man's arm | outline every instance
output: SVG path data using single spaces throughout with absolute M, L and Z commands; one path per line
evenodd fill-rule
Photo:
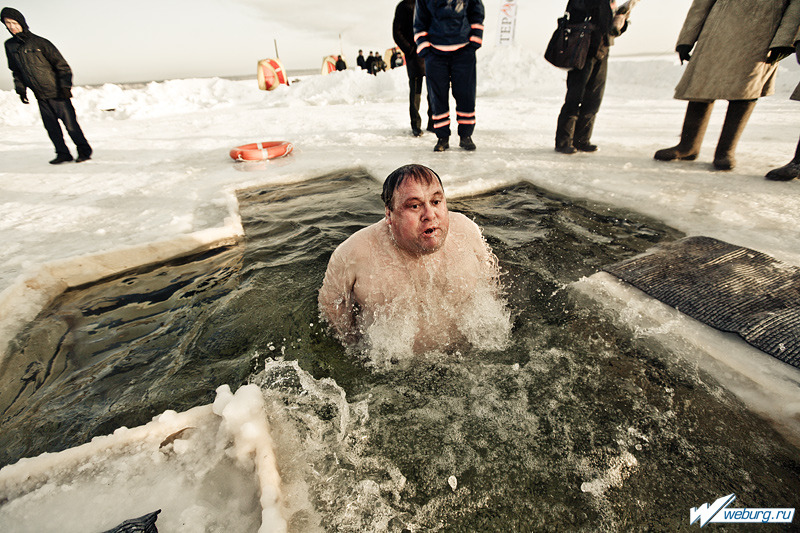
M 355 317 L 353 291 L 355 276 L 353 269 L 348 263 L 345 257 L 341 244 L 334 252 L 330 258 L 322 286 L 319 292 L 318 300 L 321 318 L 329 323 L 337 338 L 342 341 L 350 341 L 355 339 Z
M 27 95 L 27 89 L 23 80 L 23 78 L 16 61 L 13 60 L 9 42 L 5 42 L 5 49 L 7 58 L 8 66 L 11 71 L 16 93 L 18 94 L 23 103 L 28 103 L 26 93 Z
M 42 38 L 43 42 L 42 51 L 45 57 L 55 71 L 58 82 L 58 89 L 61 97 L 67 98 L 71 98 L 72 78 L 72 72 L 70 66 L 55 46 L 48 40 Z
M 467 17 L 470 24 L 469 43 L 472 47 L 479 48 L 482 46 L 482 40 L 484 28 L 483 24 L 485 15 L 485 10 L 481 0 L 470 0 L 468 7 Z
M 415 5 L 414 30 L 414 38 L 417 48 L 417 53 L 420 57 L 424 57 L 431 45 L 429 41 L 428 31 L 431 23 L 431 14 L 425 1 L 423 0 L 417 0 Z

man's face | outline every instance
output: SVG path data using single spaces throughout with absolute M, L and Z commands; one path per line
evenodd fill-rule
M 395 242 L 401 249 L 414 254 L 429 254 L 437 251 L 444 245 L 449 229 L 449 215 L 443 190 L 437 179 L 433 179 L 429 184 L 408 178 L 395 190 L 392 202 L 394 209 L 386 208 L 386 219 Z
M 17 21 L 7 18 L 3 18 L 3 22 L 8 30 L 14 35 L 23 31 L 22 27 Z

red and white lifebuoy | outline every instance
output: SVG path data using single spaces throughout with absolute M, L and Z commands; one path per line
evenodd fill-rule
M 279 141 L 275 142 L 268 142 L 254 143 L 240 146 L 235 148 L 230 151 L 230 157 L 235 160 L 240 161 L 256 161 L 272 159 L 282 157 L 291 153 L 293 149 L 293 144 L 286 141 Z

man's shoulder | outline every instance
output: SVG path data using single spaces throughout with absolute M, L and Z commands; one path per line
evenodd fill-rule
M 451 226 L 453 226 L 457 229 L 464 231 L 479 231 L 479 228 L 476 223 L 465 215 L 459 212 L 451 211 L 450 210 L 449 214 Z

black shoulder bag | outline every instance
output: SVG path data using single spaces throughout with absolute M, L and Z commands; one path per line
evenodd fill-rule
M 565 13 L 564 17 L 558 19 L 558 26 L 553 34 L 545 52 L 545 59 L 556 67 L 568 69 L 582 69 L 585 64 L 592 37 L 592 32 L 597 28 L 592 22 L 586 21 L 575 23 L 569 22 L 569 14 Z

